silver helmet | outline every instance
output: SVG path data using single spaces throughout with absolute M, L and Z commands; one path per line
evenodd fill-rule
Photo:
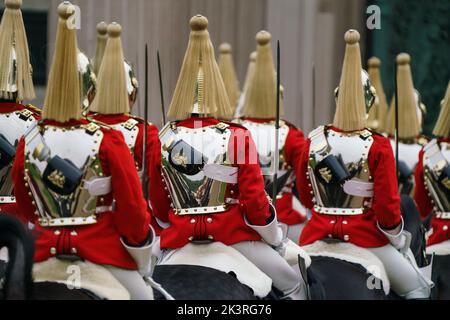
M 417 114 L 419 121 L 420 126 L 422 127 L 424 122 L 424 118 L 425 118 L 427 113 L 427 109 L 425 105 L 422 103 L 421 96 L 418 90 L 416 89 L 414 89 L 414 93 L 415 99 L 416 104 Z
M 77 59 L 78 61 L 78 69 L 80 82 L 81 96 L 81 107 L 83 111 L 87 110 L 95 95 L 96 85 L 96 77 L 89 59 L 83 52 L 79 51 Z
M 131 110 L 136 100 L 139 85 L 136 77 L 135 72 L 131 63 L 125 60 L 124 61 L 124 65 L 126 77 L 126 82 L 127 90 L 129 98 L 129 102 L 130 110 Z
M 374 87 L 372 86 L 370 81 L 369 76 L 366 70 L 362 69 L 361 72 L 361 78 L 362 82 L 365 101 L 366 113 L 369 113 L 370 108 L 372 107 L 375 101 L 376 97 L 376 91 Z M 337 100 L 339 90 L 338 86 L 334 91 L 334 95 L 336 100 Z
M 4 98 L 9 100 L 13 98 L 17 95 L 18 88 L 17 85 L 17 58 L 15 49 L 12 47 L 9 61 L 8 74 L 8 79 L 6 85 L 6 87 L 1 90 L 0 98 Z

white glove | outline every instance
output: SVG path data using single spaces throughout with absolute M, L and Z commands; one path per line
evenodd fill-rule
M 273 214 L 273 220 L 269 224 L 261 226 L 253 225 L 248 222 L 246 218 L 245 219 L 246 224 L 251 228 L 257 232 L 263 239 L 265 241 L 270 245 L 274 247 L 278 247 L 281 244 L 284 237 L 283 231 L 279 224 L 278 224 L 276 211 L 274 207 L 270 204 L 270 209 Z
M 394 247 L 395 248 L 403 254 L 407 254 L 406 253 L 410 246 L 412 237 L 411 233 L 405 230 L 404 229 L 404 223 L 403 218 L 401 218 L 401 222 L 399 226 L 392 230 L 388 230 L 381 228 L 379 224 L 377 222 L 377 225 L 380 231 L 387 237 L 390 242 Z

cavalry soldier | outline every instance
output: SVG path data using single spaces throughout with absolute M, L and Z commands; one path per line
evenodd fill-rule
M 219 47 L 219 53 L 220 51 L 218 62 L 219 69 L 228 95 L 229 100 L 233 109 L 233 114 L 236 107 L 241 93 L 240 92 L 239 83 L 234 65 L 232 53 L 232 48 L 230 44 L 226 43 L 222 43 Z
M 381 62 L 379 58 L 375 57 L 371 57 L 368 61 L 368 73 L 370 81 L 374 88 L 376 93 L 376 96 L 374 104 L 369 113 L 368 122 L 369 127 L 378 132 L 382 134 L 386 132 L 386 120 L 388 109 L 387 102 L 385 94 L 381 80 L 380 69 Z
M 249 59 L 249 63 L 247 69 L 243 90 L 239 98 L 238 104 L 235 112 L 234 115 L 235 118 L 239 118 L 242 116 L 242 112 L 245 101 L 246 92 L 248 91 L 249 84 L 252 78 L 253 77 L 257 53 L 255 51 L 250 54 Z
M 146 125 L 144 120 L 138 117 L 130 115 L 133 100 L 129 97 L 127 89 L 130 85 L 131 77 L 127 75 L 123 66 L 123 53 L 120 35 L 122 29 L 118 23 L 114 22 L 108 26 L 108 40 L 103 57 L 98 78 L 98 90 L 95 98 L 91 105 L 89 117 L 106 124 L 112 128 L 119 131 L 123 134 L 125 141 L 134 159 L 135 165 L 141 179 L 143 174 L 143 160 L 147 161 L 147 169 L 155 149 L 160 151 L 160 144 L 158 134 L 158 129 L 155 125 L 151 124 Z M 159 234 L 160 229 L 155 220 L 152 224 Z M 144 133 L 147 129 L 146 147 L 144 148 Z M 147 156 L 143 159 L 144 149 Z
M 288 237 L 296 243 L 298 243 L 301 230 L 306 219 L 305 210 L 293 194 L 292 189 L 294 185 L 295 177 L 293 169 L 298 164 L 301 149 L 305 139 L 302 131 L 286 121 L 280 121 L 278 150 L 275 150 L 275 122 L 276 110 L 275 106 L 276 100 L 276 85 L 275 72 L 272 55 L 271 36 L 267 31 L 261 31 L 256 35 L 257 51 L 254 72 L 248 86 L 242 111 L 243 117 L 235 120 L 250 131 L 257 148 L 260 164 L 266 187 L 270 186 L 273 182 L 273 158 L 275 153 L 279 154 L 278 180 L 282 180 L 283 184 L 277 196 L 276 207 L 279 221 L 286 225 Z M 295 209 L 293 204 L 297 204 Z
M 131 298 L 144 299 L 151 298 L 152 294 L 137 270 L 145 272 L 149 266 L 153 233 L 150 226 L 150 217 L 147 211 L 138 176 L 135 169 L 134 162 L 120 133 L 82 118 L 80 107 L 80 88 L 78 80 L 76 30 L 68 27 L 67 20 L 76 11 L 69 1 L 58 6 L 59 19 L 53 61 L 50 71 L 41 121 L 20 140 L 13 168 L 14 187 L 19 209 L 34 226 L 33 232 L 36 238 L 35 262 L 45 269 L 46 263 L 52 263 L 66 257 L 70 259 L 82 259 L 105 267 L 129 291 Z
M 403 222 L 400 211 L 400 200 L 395 179 L 395 163 L 391 146 L 388 139 L 366 128 L 366 118 L 365 97 L 361 79 L 361 61 L 359 45 L 359 33 L 353 29 L 345 33 L 346 49 L 338 92 L 336 113 L 332 125 L 320 126 L 311 132 L 303 149 L 297 174 L 297 181 L 300 198 L 306 207 L 312 210 L 312 216 L 303 230 L 300 240 L 301 245 L 307 245 L 326 238 L 350 243 L 366 248 L 377 256 L 383 263 L 394 291 L 399 295 L 407 299 L 420 298 L 428 298 L 430 294 L 430 281 L 422 276 L 411 253 L 407 239 L 407 235 L 403 230 Z
M 188 46 L 168 114 L 172 120 L 160 131 L 161 155 L 150 168 L 151 188 L 150 195 L 154 214 L 161 220 L 170 225 L 161 232 L 161 248 L 167 250 L 180 248 L 189 243 L 218 241 L 231 246 L 240 252 L 272 279 L 275 287 L 282 292 L 285 298 L 298 299 L 305 298 L 304 288 L 298 275 L 272 246 L 279 246 L 282 242 L 282 233 L 277 224 L 276 212 L 270 204 L 265 191 L 254 143 L 248 131 L 242 126 L 232 123 L 216 120 L 229 118 L 232 114 L 232 110 L 219 69 L 214 57 L 214 50 L 207 30 L 208 20 L 200 14 L 190 19 L 191 32 Z
M 433 131 L 436 138 L 430 141 L 421 151 L 419 155 L 419 160 L 415 174 L 416 184 L 415 195 L 415 199 L 422 217 L 425 218 L 432 214 L 431 227 L 428 237 L 428 244 L 429 246 L 450 240 L 450 164 L 450 82 L 449 82 L 438 120 Z
M 421 135 L 423 118 L 423 114 L 425 107 L 420 100 L 420 94 L 414 88 L 411 72 L 410 63 L 410 56 L 405 53 L 401 53 L 396 57 L 397 67 L 398 115 L 399 115 L 398 124 L 398 132 L 399 182 L 399 193 L 413 196 L 415 183 L 414 180 L 414 171 L 419 159 L 419 153 L 421 149 L 427 142 L 427 138 Z M 394 138 L 395 134 L 395 96 L 392 101 L 388 117 L 388 132 L 391 138 L 391 144 L 394 151 L 396 147 Z
M 0 213 L 4 212 L 13 214 L 18 213 L 14 198 L 11 171 L 18 143 L 21 137 L 39 118 L 40 110 L 30 105 L 23 105 L 21 101 L 34 99 L 35 95 L 32 79 L 32 71 L 24 25 L 20 8 L 22 0 L 5 0 L 5 9 L 0 27 L 0 145 Z

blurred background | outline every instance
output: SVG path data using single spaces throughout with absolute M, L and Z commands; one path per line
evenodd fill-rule
M 167 109 L 174 89 L 188 40 L 190 17 L 198 13 L 205 15 L 209 20 L 209 29 L 215 49 L 222 41 L 232 44 L 235 63 L 241 86 L 244 81 L 249 55 L 256 48 L 255 36 L 258 31 L 264 29 L 272 33 L 274 44 L 278 38 L 281 44 L 281 75 L 285 90 L 285 118 L 299 126 L 307 132 L 319 124 L 329 123 L 334 113 L 333 89 L 338 85 L 345 44 L 343 38 L 345 31 L 351 27 L 361 32 L 361 47 L 364 67 L 368 58 L 374 55 L 380 57 L 383 84 L 389 101 L 392 94 L 395 56 L 401 52 L 411 53 L 414 84 L 428 108 L 425 133 L 431 132 L 450 76 L 450 0 L 208 0 L 73 0 L 81 8 L 81 28 L 78 32 L 79 48 L 91 58 L 94 54 L 96 43 L 96 24 L 101 21 L 109 22 L 118 21 L 123 27 L 122 39 L 126 58 L 134 65 L 142 89 L 144 85 L 144 49 L 146 42 L 149 47 L 149 119 L 157 125 L 161 125 L 161 110 L 156 55 L 156 50 L 160 51 L 163 74 L 164 95 Z M 23 0 L 23 12 L 31 50 L 34 81 L 38 89 L 38 98 L 32 103 L 41 107 L 44 98 L 46 79 L 52 54 L 56 29 L 58 0 Z M 374 12 L 366 12 L 370 5 L 376 5 L 380 10 L 380 29 L 368 29 L 367 22 Z M 142 117 L 144 96 L 141 90 L 133 112 Z M 0 16 L 3 11 L 3 1 L 1 1 Z

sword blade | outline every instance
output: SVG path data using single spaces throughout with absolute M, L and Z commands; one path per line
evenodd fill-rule
M 280 44 L 278 39 L 277 41 L 276 66 L 277 70 L 276 87 L 276 108 L 275 131 L 275 142 L 274 165 L 274 173 L 273 180 L 274 182 L 272 192 L 272 202 L 274 206 L 276 206 L 277 186 L 278 175 L 279 159 L 279 145 L 278 147 L 279 139 L 279 133 L 280 111 L 280 53 Z
M 166 123 L 165 108 L 164 100 L 164 96 L 162 80 L 162 70 L 161 66 L 159 50 L 157 50 L 157 61 L 159 78 L 160 96 L 161 101 L 162 117 L 162 121 L 163 121 L 162 125 L 163 127 Z
M 147 172 L 148 168 L 147 167 L 147 152 L 148 130 L 148 46 L 146 43 L 145 48 L 145 69 L 144 98 L 145 96 L 144 105 L 144 122 L 145 120 L 144 129 L 143 146 L 142 167 L 142 187 L 145 199 L 146 199 L 148 203 L 148 193 Z

